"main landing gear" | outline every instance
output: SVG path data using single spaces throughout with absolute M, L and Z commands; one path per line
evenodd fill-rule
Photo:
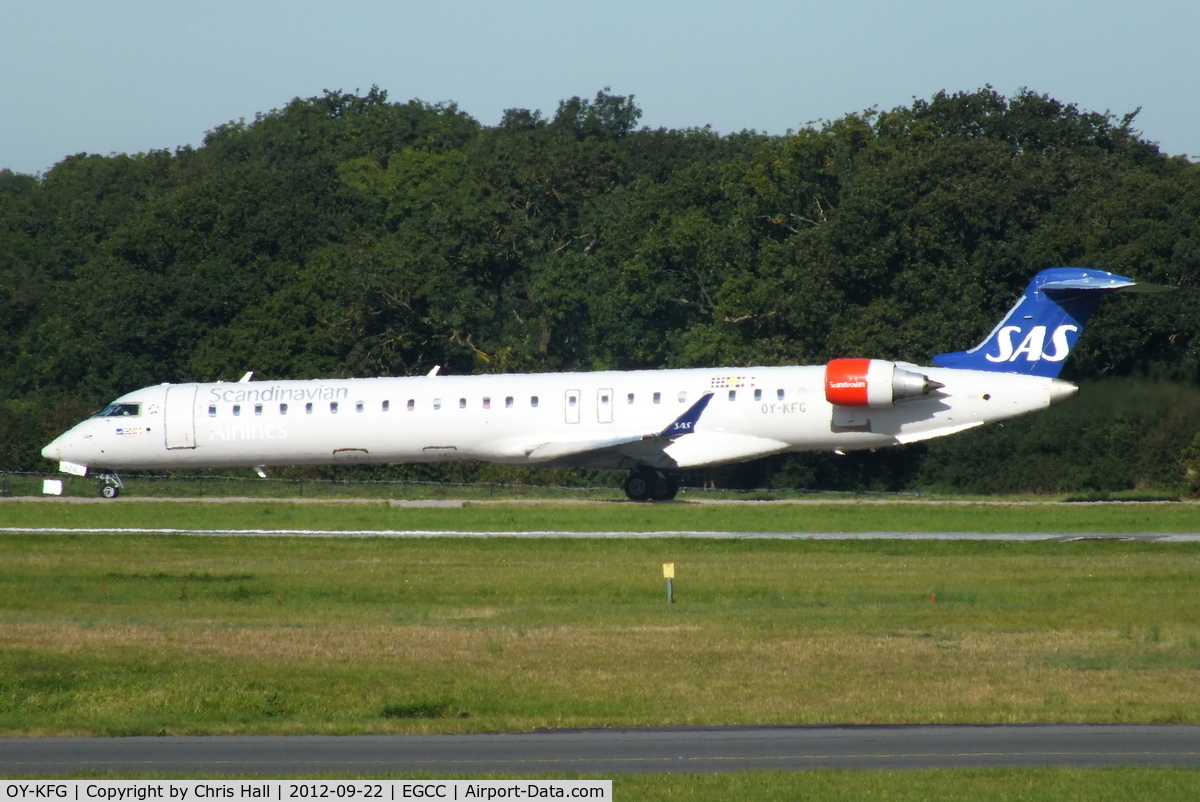
M 107 499 L 114 499 L 118 497 L 122 489 L 124 489 L 124 484 L 118 475 L 114 473 L 106 473 L 98 475 L 101 481 L 100 488 L 100 495 Z
M 624 485 L 624 489 L 629 499 L 634 501 L 659 500 L 670 500 L 676 497 L 679 487 L 679 478 L 658 471 L 638 470 L 631 473 Z

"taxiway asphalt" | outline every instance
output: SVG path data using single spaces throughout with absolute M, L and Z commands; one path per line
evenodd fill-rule
M 1123 533 L 1043 533 L 1011 532 L 1006 533 L 882 531 L 867 532 L 729 531 L 682 530 L 629 531 L 513 530 L 332 530 L 292 528 L 284 529 L 232 529 L 137 527 L 0 527 L 0 535 L 172 535 L 224 537 L 395 538 L 487 538 L 646 539 L 669 538 L 731 540 L 985 540 L 1014 542 L 1031 541 L 1130 540 L 1152 542 L 1200 542 L 1200 533 L 1137 532 Z
M 74 772 L 145 772 L 175 774 L 294 774 L 340 772 L 362 775 L 421 771 L 456 775 L 558 773 L 612 774 L 635 773 L 712 773 L 748 770 L 871 769 L 1068 766 L 1200 766 L 1200 725 L 1051 725 L 973 726 L 922 726 L 667 728 L 551 731 L 517 734 L 318 736 L 211 736 L 96 738 L 0 738 L 0 775 L 63 775 Z

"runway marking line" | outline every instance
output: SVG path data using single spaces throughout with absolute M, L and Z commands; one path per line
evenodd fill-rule
M 468 530 L 374 530 L 262 529 L 199 529 L 132 527 L 0 527 L 0 534 L 34 534 L 155 535 L 303 537 L 421 537 L 432 538 L 443 537 L 584 538 L 625 538 L 760 539 L 857 540 L 874 539 L 1045 541 L 1066 541 L 1100 539 L 1176 542 L 1200 540 L 1200 533 L 1145 532 L 1141 533 L 1044 533 L 912 532 L 770 532 L 748 531 L 674 530 L 639 531 L 518 530 L 508 531 Z

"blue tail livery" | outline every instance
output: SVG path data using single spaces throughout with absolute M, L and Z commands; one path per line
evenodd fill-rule
M 1138 291 L 1156 291 L 1164 288 L 1155 285 L 1139 284 L 1126 277 L 1098 270 L 1070 267 L 1044 269 L 1034 277 L 1022 296 L 984 341 L 967 351 L 939 354 L 933 358 L 933 365 L 943 367 L 1031 375 L 1053 378 L 1058 376 L 1065 360 L 1081 333 L 1085 324 L 1102 297 L 1111 293 L 1136 287 Z

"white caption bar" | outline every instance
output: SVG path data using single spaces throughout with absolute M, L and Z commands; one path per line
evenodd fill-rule
M 612 780 L 435 780 L 337 781 L 258 780 L 252 781 L 132 780 L 69 780 L 65 781 L 0 781 L 0 800 L 98 800 L 102 802 L 145 802 L 149 800 L 172 800 L 176 802 L 272 800 L 287 802 L 294 800 L 379 800 L 386 802 L 397 800 L 526 800 L 549 799 L 610 801 L 612 797 Z

